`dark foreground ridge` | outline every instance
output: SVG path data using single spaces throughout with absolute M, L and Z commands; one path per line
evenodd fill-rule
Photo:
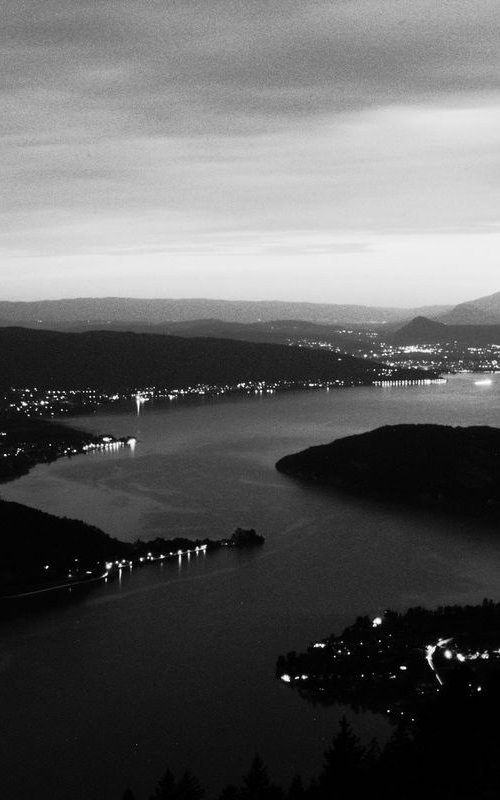
M 347 437 L 282 458 L 275 466 L 278 470 L 290 476 L 357 492 L 366 495 L 375 495 L 398 502 L 407 502 L 455 511 L 471 511 L 496 516 L 500 515 L 500 429 L 489 427 L 456 427 L 436 425 L 399 425 L 383 427 L 364 434 Z
M 226 547 L 250 547 L 263 544 L 264 538 L 253 530 L 237 529 L 230 538 L 194 540 L 183 538 L 166 539 L 160 538 L 145 542 L 138 540 L 133 543 L 123 542 L 106 534 L 98 528 L 77 520 L 62 518 L 19 504 L 0 500 L 0 599 L 36 595 L 49 591 L 88 584 L 134 566 L 197 554 Z

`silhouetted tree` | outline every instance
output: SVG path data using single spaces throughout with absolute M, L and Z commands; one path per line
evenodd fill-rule
M 349 796 L 361 787 L 365 755 L 365 750 L 361 745 L 359 738 L 354 734 L 345 716 L 340 720 L 340 730 L 334 738 L 331 747 L 324 753 L 324 767 L 319 779 L 319 789 L 323 795 L 333 793 L 339 797 L 347 796 L 346 790 L 349 789 Z
M 155 793 L 151 796 L 150 800 L 201 800 L 205 793 L 196 777 L 188 770 L 184 774 L 177 782 L 174 775 L 169 769 L 165 774 L 156 787 Z
M 296 775 L 292 781 L 286 797 L 289 800 L 303 800 L 305 795 L 305 791 L 302 779 L 300 775 Z
M 412 797 L 415 783 L 414 775 L 415 767 L 414 748 L 413 741 L 404 724 L 399 724 L 373 768 L 377 776 L 377 781 L 383 788 L 383 796 L 389 800 L 399 800 L 403 793 L 403 788 L 407 798 Z
M 247 774 L 243 779 L 243 788 L 240 793 L 242 800 L 279 800 L 282 796 L 282 790 L 271 783 L 265 766 L 259 755 L 256 755 Z
M 178 782 L 175 794 L 176 800 L 201 800 L 205 793 L 198 780 L 188 769 Z
M 219 800 L 239 800 L 240 796 L 240 790 L 234 785 L 230 784 L 224 788 L 220 796 Z
M 133 792 L 129 789 L 128 789 L 123 793 L 122 800 L 135 800 L 135 796 Z
M 177 796 L 176 794 L 177 786 L 173 773 L 168 769 L 158 783 L 155 791 L 149 800 L 176 800 Z

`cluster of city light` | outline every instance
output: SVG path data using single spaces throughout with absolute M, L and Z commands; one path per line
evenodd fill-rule
M 91 452 L 116 451 L 123 447 L 128 447 L 134 453 L 137 441 L 133 436 L 126 439 L 117 439 L 107 436 L 97 441 L 88 442 L 82 445 L 67 444 L 54 442 L 21 442 L 11 445 L 2 445 L 0 451 L 0 456 L 4 458 L 17 459 L 24 456 L 36 454 L 46 450 L 61 456 L 68 456 Z
M 29 417 L 36 416 L 55 416 L 61 414 L 68 414 L 77 409 L 94 408 L 107 402 L 119 399 L 117 395 L 110 395 L 91 388 L 75 389 L 42 389 L 38 387 L 25 388 L 11 387 L 7 393 L 2 396 L 1 403 L 6 411 L 13 412 Z
M 397 345 L 381 342 L 378 349 L 371 349 L 364 353 L 360 350 L 353 354 L 360 356 L 365 355 L 376 361 L 383 361 L 393 367 L 415 369 L 433 369 L 437 371 L 454 372 L 468 372 L 482 370 L 498 371 L 500 367 L 498 352 L 500 345 L 494 344 L 487 344 L 483 346 L 470 346 L 455 340 L 451 340 L 445 343 L 428 343 Z
M 184 550 L 180 549 L 163 554 L 155 555 L 151 552 L 149 552 L 143 556 L 139 556 L 135 561 L 124 559 L 106 562 L 106 568 L 109 572 L 114 568 L 121 570 L 127 567 L 132 568 L 136 564 L 142 564 L 166 560 L 170 558 L 182 558 L 182 556 L 188 556 L 188 558 L 193 554 L 206 553 L 208 546 L 206 543 L 193 548 L 189 548 Z
M 87 443 L 81 447 L 84 452 L 101 451 L 115 451 L 126 446 L 133 450 L 135 450 L 136 443 L 137 441 L 135 437 L 130 437 L 126 439 L 115 439 L 106 435 L 99 441 Z
M 435 656 L 439 651 L 445 660 L 449 662 L 457 661 L 460 665 L 469 662 L 487 661 L 493 658 L 500 659 L 500 649 L 492 650 L 473 650 L 465 652 L 460 651 L 452 646 L 453 638 L 441 639 L 434 645 L 427 645 L 425 649 L 426 655 L 426 659 L 436 678 L 439 684 L 443 686 L 443 680 L 435 663 Z M 481 691 L 481 687 L 475 687 L 477 691 Z M 471 688 L 473 684 L 469 684 Z
M 416 379 L 394 380 L 388 380 L 374 381 L 374 385 L 380 387 L 385 387 L 389 386 L 393 387 L 402 386 L 427 386 L 435 384 L 443 384 L 447 383 L 447 380 L 443 378 L 427 378 L 425 379 Z
M 30 417 L 52 417 L 97 408 L 108 404 L 133 400 L 138 414 L 143 405 L 150 400 L 175 400 L 211 396 L 223 396 L 237 393 L 254 394 L 273 394 L 278 391 L 293 389 L 317 389 L 361 385 L 367 382 L 366 376 L 357 378 L 316 379 L 294 380 L 287 379 L 272 381 L 240 381 L 234 384 L 195 384 L 184 387 L 160 386 L 145 386 L 126 391 L 108 393 L 88 387 L 80 389 L 70 388 L 46 389 L 37 387 L 25 388 L 11 387 L 0 399 L 0 406 L 8 412 Z M 393 373 L 392 366 L 385 364 L 374 369 L 374 377 L 390 381 Z M 338 348 L 334 348 L 339 354 L 337 361 L 342 362 L 345 357 Z M 327 346 L 324 341 L 314 345 Z M 364 357 L 369 357 L 365 352 Z
M 71 581 L 71 583 L 60 583 L 48 586 L 46 584 L 23 594 L 34 594 L 75 585 L 79 583 L 86 583 L 90 580 L 100 580 L 105 579 L 116 570 L 120 574 L 126 568 L 132 569 L 134 564 L 141 565 L 147 563 L 158 561 L 163 561 L 170 558 L 179 558 L 179 563 L 183 556 L 190 558 L 191 554 L 197 555 L 201 553 L 206 554 L 208 547 L 206 543 L 193 548 L 184 550 L 179 550 L 156 556 L 151 552 L 134 560 L 125 559 L 109 560 L 104 565 L 104 569 L 97 564 L 94 569 L 81 569 L 78 564 L 79 559 L 75 557 L 73 565 L 69 567 L 64 579 L 59 579 Z M 51 568 L 50 564 L 45 563 L 40 568 L 45 572 L 50 572 Z
M 292 681 L 305 681 L 309 679 L 309 676 L 306 674 L 302 674 L 294 676 L 285 673 L 281 676 L 281 680 L 286 683 L 292 683 Z

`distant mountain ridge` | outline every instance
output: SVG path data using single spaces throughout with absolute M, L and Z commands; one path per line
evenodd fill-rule
M 459 304 L 452 309 L 439 316 L 440 321 L 450 325 L 500 325 L 500 291 L 496 293 Z
M 442 305 L 411 309 L 401 308 L 276 301 L 239 301 L 195 298 L 191 299 L 154 299 L 107 297 L 103 298 L 80 298 L 26 302 L 0 301 L 0 324 L 47 325 L 51 323 L 74 323 L 79 321 L 92 323 L 133 322 L 148 324 L 157 324 L 210 318 L 228 322 L 248 323 L 286 319 L 297 319 L 322 324 L 356 323 L 363 324 L 377 324 L 407 320 L 420 314 L 436 317 L 448 311 L 451 307 Z

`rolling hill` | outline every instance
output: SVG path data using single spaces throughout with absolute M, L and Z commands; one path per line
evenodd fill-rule
M 216 319 L 228 322 L 248 323 L 286 319 L 296 319 L 323 324 L 355 323 L 362 324 L 377 324 L 407 320 L 419 314 L 437 316 L 450 309 L 446 306 L 436 306 L 419 309 L 383 308 L 358 305 L 343 305 L 312 303 L 272 301 L 238 301 L 194 298 L 190 299 L 152 299 L 110 297 L 106 298 L 84 298 L 22 302 L 0 301 L 0 325 L 24 325 L 49 327 L 54 324 L 133 322 L 147 324 L 203 319 Z
M 197 384 L 230 385 L 247 381 L 286 381 L 337 380 L 369 382 L 389 369 L 366 359 L 358 359 L 348 355 L 304 348 L 221 339 L 187 338 L 160 335 L 99 331 L 80 333 L 65 333 L 25 328 L 2 328 L 0 332 L 0 351 L 2 355 L 2 368 L 0 372 L 0 388 L 34 386 L 49 388 L 63 387 L 82 388 L 91 387 L 106 391 L 149 386 L 185 387 Z M 411 377 L 418 378 L 428 374 L 411 372 Z
M 500 325 L 500 292 L 459 304 L 452 309 L 439 316 L 439 321 L 451 325 Z
M 417 317 L 392 335 L 389 340 L 394 345 L 407 345 L 447 343 L 454 342 L 469 346 L 484 346 L 494 344 L 500 344 L 500 325 L 488 325 L 446 324 L 423 317 Z

